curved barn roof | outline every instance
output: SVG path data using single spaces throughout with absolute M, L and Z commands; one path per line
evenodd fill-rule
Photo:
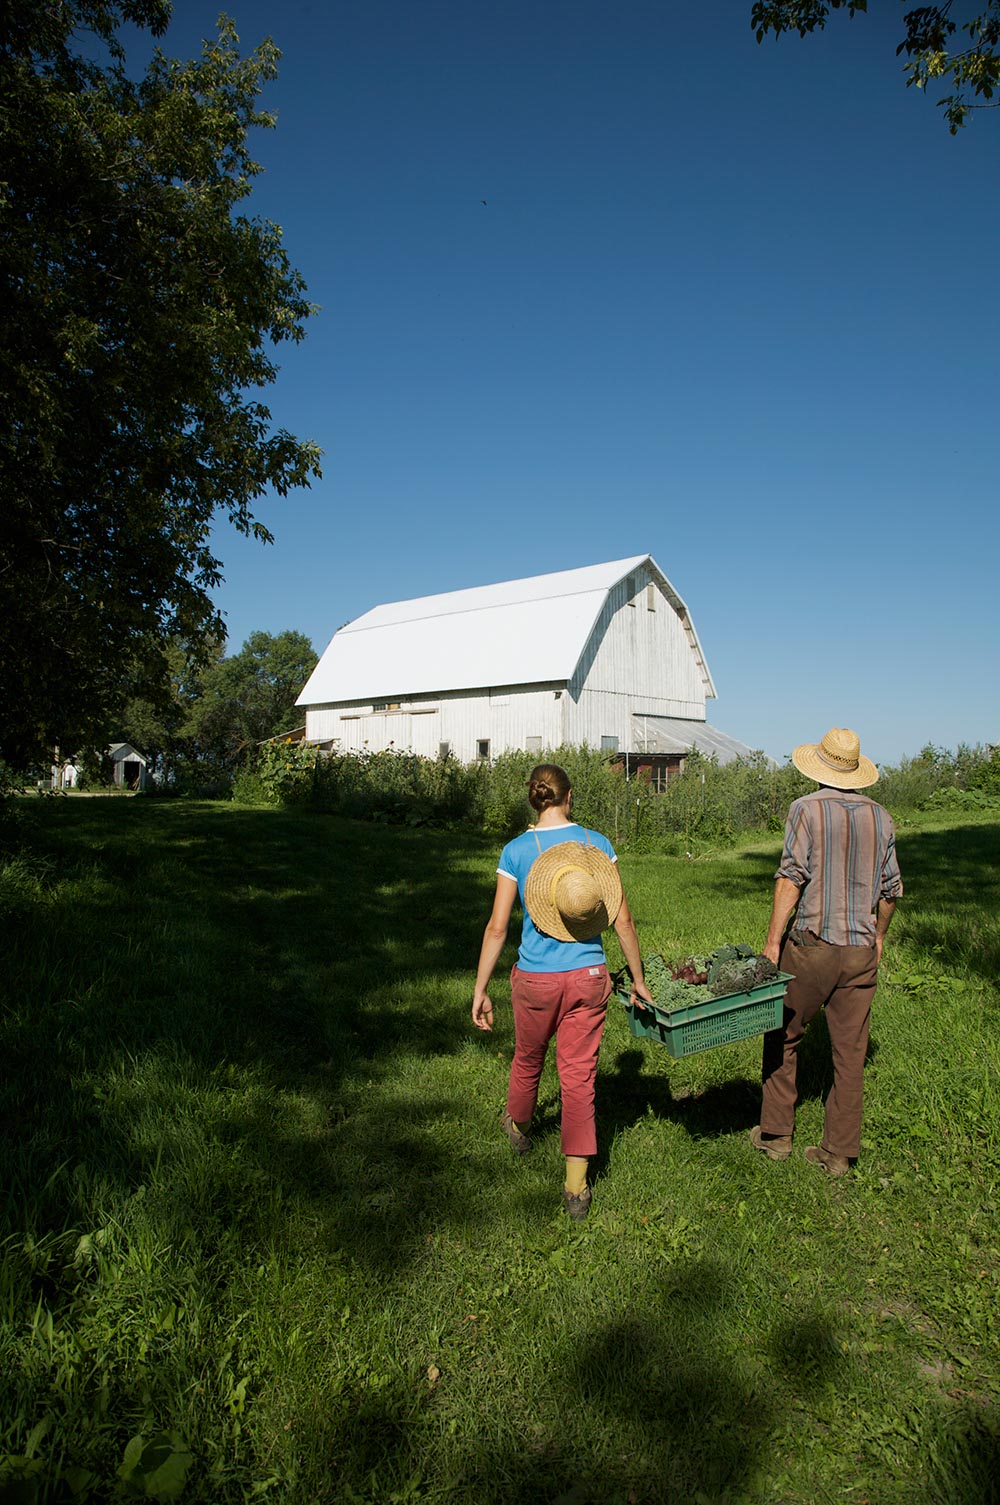
M 530 683 L 570 681 L 611 589 L 626 576 L 646 564 L 683 623 L 710 696 L 716 693 L 686 606 L 649 554 L 621 560 L 378 606 L 341 628 L 333 637 L 295 704 L 302 706 L 376 700 Z

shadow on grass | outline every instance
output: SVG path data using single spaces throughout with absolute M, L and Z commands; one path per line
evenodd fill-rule
M 596 1178 L 607 1170 L 609 1147 L 616 1135 L 649 1115 L 679 1124 L 694 1140 L 743 1134 L 760 1121 L 761 1081 L 736 1074 L 729 1082 L 713 1084 L 701 1091 L 686 1089 L 675 1093 L 668 1076 L 661 1071 L 646 1072 L 647 1058 L 642 1048 L 620 1051 L 611 1062 L 599 1066 L 596 1096 L 599 1149 L 592 1166 Z M 825 1098 L 833 1082 L 831 1047 L 825 1017 L 821 1012 L 812 1022 L 798 1049 L 798 1103 Z M 871 1061 L 879 1051 L 876 1040 L 870 1040 L 866 1060 Z
M 920 1450 L 926 1481 L 926 1498 L 945 1505 L 1000 1505 L 1000 1423 L 995 1406 L 966 1401 L 953 1409 L 939 1413 L 927 1428 Z
M 700 1092 L 674 1095 L 668 1075 L 644 1071 L 646 1059 L 642 1050 L 637 1048 L 619 1052 L 610 1066 L 599 1067 L 597 1086 L 598 1155 L 592 1163 L 595 1177 L 599 1177 L 607 1168 L 609 1148 L 618 1133 L 631 1127 L 651 1113 L 658 1118 L 679 1124 L 693 1139 L 710 1138 L 738 1133 L 759 1121 L 760 1086 L 741 1076 L 721 1085 L 713 1085 Z
M 227 1069 L 243 1090 L 251 1079 L 266 1094 L 302 1095 L 335 1111 L 342 1083 L 370 1069 L 385 1081 L 399 1055 L 429 1058 L 458 1051 L 471 1039 L 471 1026 L 434 984 L 457 967 L 472 975 L 493 888 L 484 839 L 463 833 L 379 827 L 292 812 L 148 801 L 92 801 L 33 812 L 30 852 L 44 897 L 24 908 L 1 962 L 8 1006 L 0 1017 L 0 1050 L 8 1068 L 0 1102 L 10 1226 L 23 1227 L 25 1214 L 63 1228 L 71 1215 L 64 1186 L 43 1192 L 60 1164 L 82 1164 L 93 1181 L 127 1194 L 144 1184 L 163 1154 L 169 1156 L 174 1103 L 160 1104 L 165 1141 L 143 1143 L 139 1125 L 149 1102 L 107 1098 L 101 1078 L 140 1077 L 143 1063 L 154 1062 L 149 1077 L 176 1088 L 178 1103 L 198 1092 L 225 1097 Z M 206 1106 L 200 1126 L 206 1141 L 239 1142 L 233 1172 L 309 1188 L 312 1201 L 335 1198 L 323 1134 L 300 1136 L 263 1110 L 214 1124 Z M 444 1217 L 449 1172 L 411 1121 L 379 1122 L 366 1158 L 384 1182 L 433 1181 Z M 405 1209 L 390 1229 L 397 1264 L 407 1249 Z M 422 1117 L 446 1105 L 423 1104 Z
M 789 1392 L 800 1401 L 834 1385 L 844 1366 L 831 1323 L 811 1310 L 782 1320 L 772 1334 L 766 1369 L 742 1348 L 739 1314 L 743 1298 L 738 1278 L 711 1259 L 668 1266 L 656 1295 L 641 1314 L 595 1323 L 592 1329 L 557 1342 L 550 1361 L 552 1390 L 568 1409 L 565 1430 L 540 1427 L 517 1448 L 485 1445 L 469 1456 L 462 1474 L 462 1497 L 525 1505 L 541 1500 L 571 1505 L 609 1505 L 627 1501 L 671 1502 L 738 1497 L 752 1477 L 768 1466 L 774 1428 L 784 1419 Z
M 980 976 L 995 979 L 1000 973 L 1000 928 L 983 926 L 978 917 L 985 913 L 1000 913 L 1000 825 L 993 823 L 950 828 L 945 830 L 906 831 L 899 836 L 897 845 L 905 889 L 896 922 L 902 934 L 921 948 L 938 955 L 945 965 L 967 969 Z

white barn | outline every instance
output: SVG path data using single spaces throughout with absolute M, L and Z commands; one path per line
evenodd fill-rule
M 516 749 L 536 752 L 566 743 L 649 757 L 650 765 L 676 761 L 695 746 L 726 761 L 751 750 L 707 725 L 704 703 L 717 694 L 687 606 L 650 555 L 374 607 L 336 632 L 296 702 L 305 712 L 307 741 L 344 751 L 407 749 L 431 757 L 452 755 L 465 762 Z

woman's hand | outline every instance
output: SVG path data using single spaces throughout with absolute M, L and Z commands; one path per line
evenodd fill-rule
M 506 940 L 511 911 L 517 894 L 517 885 L 514 879 L 504 874 L 498 874 L 493 908 L 484 932 L 477 971 L 472 1009 L 472 1018 L 476 1028 L 488 1032 L 493 1030 L 493 1008 L 486 992 L 495 967 Z
M 490 1033 L 493 1027 L 493 1006 L 484 988 L 476 992 L 472 1007 L 472 1020 L 477 1028 Z
M 632 980 L 630 1002 L 634 1007 L 637 996 L 650 1005 L 654 1004 L 655 1000 L 644 982 L 636 982 Z

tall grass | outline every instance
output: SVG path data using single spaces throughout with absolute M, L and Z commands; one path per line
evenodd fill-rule
M 481 1037 L 469 1025 L 472 976 L 493 887 L 497 838 L 456 830 L 363 823 L 302 810 L 134 800 L 28 803 L 0 874 L 2 1012 L 0 1016 L 0 1479 L 10 1499 L 97 1502 L 139 1494 L 197 1502 L 575 1501 L 978 1505 L 996 1499 L 1000 1460 L 1000 1250 L 994 1209 L 1000 1162 L 998 1015 L 1000 824 L 986 816 L 923 815 L 899 834 L 906 887 L 876 1001 L 862 1160 L 845 1182 L 829 1183 L 803 1162 L 799 1146 L 817 1141 L 830 1060 L 820 1021 L 804 1047 L 796 1155 L 784 1166 L 764 1161 L 745 1140 L 759 1110 L 757 1041 L 678 1061 L 629 1037 L 622 1009 L 611 1008 L 601 1059 L 593 1214 L 578 1226 L 561 1213 L 557 1077 L 547 1066 L 532 1155 L 515 1161 L 497 1129 L 513 1042 L 501 967 L 495 1034 Z M 697 858 L 626 852 L 621 866 L 644 950 L 685 951 L 764 936 L 778 837 Z

